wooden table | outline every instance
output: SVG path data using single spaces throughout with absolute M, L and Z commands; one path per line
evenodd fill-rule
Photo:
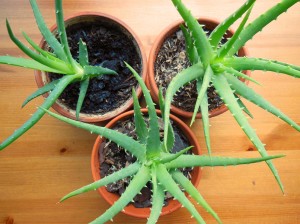
M 63 195 L 92 181 L 90 169 L 90 155 L 95 136 L 49 117 L 45 116 L 38 124 L 16 142 L 0 153 L 0 223 L 88 223 L 108 209 L 108 204 L 95 192 L 90 192 L 60 204 L 55 204 Z M 253 105 L 246 103 L 256 119 L 250 121 L 271 154 L 286 154 L 285 158 L 274 161 L 285 187 L 286 195 L 282 195 L 270 171 L 264 163 L 237 167 L 217 168 L 205 168 L 198 188 L 225 223 L 300 223 L 300 134 L 282 121 Z M 148 54 L 156 37 L 167 25 L 180 18 L 170 1 L 164 0 L 64 0 L 65 16 L 82 11 L 101 11 L 123 19 L 140 37 Z M 43 100 L 39 98 L 21 110 L 20 106 L 24 99 L 37 88 L 31 70 L 0 65 L 0 136 L 1 140 L 7 137 L 29 117 Z M 250 54 L 257 57 L 270 58 L 300 65 L 300 3 L 274 22 L 247 44 Z M 271 73 L 253 72 L 253 77 L 262 83 L 265 87 L 250 85 L 257 91 L 300 124 L 300 80 L 285 76 Z M 24 56 L 10 40 L 5 27 L 5 18 L 8 18 L 15 32 L 20 37 L 22 29 L 38 43 L 41 39 L 28 1 L 16 0 L 2 0 L 0 11 L 0 55 Z M 230 113 L 226 113 L 211 119 L 212 146 L 214 155 L 245 157 L 259 156 L 248 139 L 233 119 Z M 184 0 L 195 15 L 222 20 L 241 4 L 241 1 L 223 0 L 218 1 L 194 0 Z M 181 209 L 176 212 L 161 218 L 159 223 L 196 223 L 190 216 L 186 209 Z M 53 0 L 39 0 L 38 2 L 46 21 L 49 26 L 55 23 Z M 258 1 L 251 16 L 253 18 L 272 6 L 274 1 Z M 114 218 L 115 223 L 146 223 L 143 219 L 132 218 L 120 213 Z M 201 121 L 197 121 L 193 128 L 203 149 L 204 143 Z M 207 223 L 215 223 L 212 217 L 198 207 Z

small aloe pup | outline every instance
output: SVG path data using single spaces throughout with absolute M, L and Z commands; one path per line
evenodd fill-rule
M 298 131 L 300 131 L 300 126 L 254 91 L 239 79 L 245 79 L 258 84 L 258 82 L 242 73 L 243 70 L 256 70 L 271 71 L 288 75 L 298 78 L 300 77 L 300 67 L 276 61 L 272 61 L 260 58 L 238 57 L 235 55 L 243 45 L 266 26 L 289 8 L 300 0 L 284 0 L 268 10 L 246 26 L 245 25 L 256 0 L 247 0 L 240 8 L 214 29 L 209 36 L 203 29 L 203 25 L 199 24 L 188 9 L 184 6 L 181 0 L 171 0 L 185 22 L 185 26 L 181 26 L 186 42 L 187 54 L 192 65 L 175 76 L 169 85 L 166 92 L 165 103 L 165 131 L 168 136 L 168 132 L 167 128 L 171 102 L 178 89 L 188 83 L 195 80 L 197 81 L 197 90 L 198 94 L 191 123 L 193 123 L 200 107 L 202 115 L 202 120 L 208 153 L 211 154 L 209 131 L 209 115 L 208 108 L 207 89 L 210 85 L 214 86 L 217 92 L 236 120 L 251 141 L 256 147 L 263 157 L 268 155 L 263 144 L 257 135 L 255 131 L 250 125 L 243 111 L 251 117 L 252 116 L 239 97 L 243 97 L 253 103 L 278 117 L 290 125 Z M 226 32 L 234 22 L 235 22 L 244 15 L 245 15 L 233 36 L 224 44 L 221 42 Z M 271 161 L 266 161 L 274 175 L 283 193 L 283 187 L 277 171 Z M 168 143 L 165 138 L 165 145 Z
M 24 37 L 34 50 L 30 49 L 21 42 L 13 33 L 8 20 L 6 22 L 7 30 L 12 41 L 27 55 L 32 59 L 28 59 L 9 56 L 0 56 L 0 64 L 5 64 L 56 73 L 63 74 L 65 75 L 63 77 L 50 83 L 39 89 L 27 98 L 23 103 L 22 107 L 26 105 L 31 100 L 45 93 L 50 92 L 49 96 L 47 97 L 42 105 L 43 108 L 50 108 L 68 85 L 73 82 L 80 82 L 80 92 L 77 104 L 76 113 L 77 120 L 86 94 L 89 81 L 92 78 L 101 75 L 108 74 L 116 75 L 115 71 L 99 66 L 93 66 L 89 65 L 87 48 L 85 43 L 81 41 L 79 43 L 79 62 L 72 58 L 68 44 L 63 16 L 62 5 L 62 0 L 56 0 L 55 3 L 57 28 L 60 40 L 60 43 L 47 27 L 37 6 L 36 0 L 30 0 L 34 15 L 39 29 L 47 43 L 53 50 L 53 53 L 45 51 L 32 41 L 27 34 L 23 32 Z M 32 127 L 36 123 L 37 123 L 45 113 L 45 111 L 39 108 L 26 123 L 25 123 L 9 137 L 0 144 L 0 150 L 5 148 Z
M 177 169 L 180 168 L 200 166 L 221 166 L 245 164 L 258 162 L 281 157 L 282 156 L 270 156 L 262 158 L 234 158 L 214 157 L 183 154 L 193 146 L 186 148 L 174 155 L 169 152 L 174 143 L 174 138 L 172 126 L 168 122 L 167 127 L 169 129 L 168 136 L 163 136 L 167 143 L 165 146 L 160 140 L 158 119 L 152 99 L 149 92 L 140 76 L 128 65 L 127 65 L 134 75 L 140 85 L 144 95 L 148 110 L 149 120 L 149 128 L 146 126 L 135 91 L 133 89 L 134 109 L 134 117 L 135 127 L 138 138 L 139 139 L 135 140 L 128 136 L 117 131 L 69 119 L 48 111 L 50 115 L 70 124 L 97 134 L 110 140 L 122 147 L 137 158 L 136 162 L 102 179 L 72 192 L 62 198 L 61 201 L 82 193 L 90 191 L 125 178 L 131 175 L 132 179 L 129 185 L 119 199 L 103 214 L 91 223 L 104 223 L 110 220 L 126 206 L 141 190 L 151 180 L 153 193 L 152 198 L 152 208 L 148 223 L 156 223 L 160 215 L 164 202 L 165 191 L 167 191 L 183 205 L 199 223 L 205 223 L 203 219 L 193 205 L 181 190 L 182 188 L 202 206 L 220 223 L 220 219 L 189 180 Z M 163 115 L 164 107 L 164 101 L 160 90 L 160 108 Z

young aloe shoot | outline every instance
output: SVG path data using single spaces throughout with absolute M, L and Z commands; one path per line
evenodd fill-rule
M 239 79 L 245 79 L 258 84 L 258 82 L 242 73 L 243 70 L 256 70 L 271 71 L 288 75 L 298 78 L 300 77 L 300 67 L 280 62 L 259 58 L 239 57 L 235 55 L 244 44 L 271 22 L 284 12 L 295 4 L 300 0 L 283 0 L 247 25 L 246 24 L 255 1 L 256 0 L 248 0 L 235 12 L 215 28 L 209 36 L 203 29 L 203 25 L 199 24 L 188 9 L 184 6 L 181 0 L 171 0 L 185 22 L 185 26 L 181 26 L 186 42 L 187 54 L 192 65 L 175 76 L 169 85 L 166 92 L 165 105 L 165 134 L 168 135 L 168 131 L 167 127 L 170 111 L 170 106 L 174 95 L 179 88 L 196 79 L 198 96 L 196 101 L 191 124 L 193 123 L 200 108 L 202 114 L 204 131 L 208 152 L 211 155 L 209 131 L 207 92 L 207 88 L 212 84 L 219 95 L 242 129 L 264 158 L 268 155 L 264 146 L 254 130 L 250 125 L 243 111 L 251 117 L 252 116 L 241 100 L 241 96 L 253 103 L 278 117 L 300 132 L 300 126 L 245 84 Z M 223 37 L 232 24 L 245 15 L 234 35 L 224 44 L 220 43 Z M 271 161 L 266 161 L 274 175 L 283 193 L 283 186 L 276 169 Z
M 36 91 L 25 100 L 22 107 L 35 98 L 48 92 L 50 93 L 41 106 L 48 109 L 52 106 L 63 91 L 70 83 L 76 82 L 80 82 L 80 92 L 76 109 L 76 116 L 79 120 L 79 113 L 81 109 L 83 101 L 85 97 L 88 85 L 91 78 L 101 75 L 116 75 L 115 71 L 99 66 L 93 66 L 89 65 L 87 47 L 85 43 L 80 40 L 79 45 L 79 62 L 73 59 L 68 45 L 67 37 L 64 23 L 62 7 L 62 0 L 55 0 L 57 30 L 59 35 L 60 43 L 47 27 L 37 5 L 36 0 L 30 0 L 31 6 L 39 29 L 48 45 L 53 49 L 53 53 L 45 51 L 32 41 L 28 35 L 23 32 L 23 36 L 34 50 L 30 49 L 17 38 L 12 31 L 8 19 L 6 22 L 8 33 L 12 41 L 27 55 L 32 59 L 28 59 L 9 56 L 0 56 L 0 64 L 5 64 L 39 70 L 47 72 L 57 73 L 65 75 L 61 78 L 51 82 Z M 0 144 L 0 150 L 2 150 L 13 142 L 38 122 L 45 113 L 45 111 L 41 109 L 37 109 L 37 111 L 18 129 L 9 137 Z
M 195 187 L 178 169 L 181 168 L 201 166 L 221 166 L 236 165 L 254 163 L 271 159 L 282 157 L 281 155 L 277 156 L 268 156 L 261 158 L 236 158 L 214 157 L 183 154 L 193 146 L 186 148 L 175 154 L 169 152 L 174 143 L 174 137 L 172 127 L 169 122 L 166 126 L 169 130 L 168 135 L 163 138 L 167 142 L 166 146 L 160 139 L 159 127 L 158 120 L 153 101 L 147 88 L 140 76 L 127 64 L 128 67 L 138 81 L 144 95 L 148 110 L 149 122 L 149 128 L 145 123 L 135 91 L 133 89 L 134 109 L 134 122 L 138 139 L 135 140 L 128 136 L 115 130 L 105 128 L 83 123 L 66 118 L 54 113 L 46 111 L 52 116 L 77 127 L 82 128 L 96 134 L 100 135 L 116 143 L 137 158 L 136 162 L 116 172 L 97 181 L 72 192 L 63 197 L 61 201 L 85 192 L 91 191 L 130 176 L 132 177 L 131 182 L 119 199 L 105 212 L 91 223 L 104 223 L 110 220 L 117 214 L 124 209 L 149 181 L 152 183 L 152 207 L 150 216 L 147 223 L 156 223 L 159 217 L 164 204 L 165 191 L 167 191 L 183 205 L 199 223 L 205 223 L 203 219 L 194 206 L 181 190 L 182 188 L 214 217 L 218 223 L 221 223 L 220 219 L 204 199 Z M 164 101 L 160 92 L 159 98 L 160 106 L 162 113 L 164 113 Z

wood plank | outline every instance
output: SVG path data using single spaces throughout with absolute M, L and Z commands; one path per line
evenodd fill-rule
M 46 116 L 36 126 L 8 148 L 0 153 L 0 223 L 86 223 L 93 220 L 108 208 L 108 204 L 94 191 L 69 200 L 61 204 L 56 204 L 60 197 L 72 190 L 91 182 L 90 163 L 91 149 L 96 136 L 62 123 Z M 264 163 L 237 167 L 204 168 L 198 189 L 219 215 L 224 223 L 300 223 L 300 135 L 282 121 L 250 103 L 246 102 L 249 109 L 253 112 L 255 119 L 250 121 L 267 147 L 271 154 L 286 154 L 285 158 L 278 159 L 274 162 L 280 174 L 286 190 L 286 196 L 282 195 L 271 173 Z M 132 28 L 140 38 L 148 54 L 157 35 L 168 25 L 180 17 L 169 0 L 102 0 L 69 0 L 64 2 L 65 17 L 81 11 L 99 11 L 119 17 Z M 31 70 L 0 65 L 0 141 L 8 136 L 32 114 L 43 99 L 39 98 L 21 110 L 20 106 L 25 98 L 37 88 Z M 251 56 L 270 58 L 300 65 L 300 4 L 297 4 L 247 44 Z M 260 72 L 254 72 L 252 77 L 263 83 L 263 87 L 251 85 L 254 89 L 300 124 L 299 108 L 300 96 L 299 80 L 286 76 Z M 0 55 L 10 54 L 16 56 L 24 56 L 10 40 L 5 27 L 5 19 L 8 18 L 17 36 L 21 37 L 21 30 L 23 30 L 38 43 L 41 39 L 32 14 L 29 2 L 20 0 L 2 0 L 0 11 Z M 253 146 L 235 122 L 228 111 L 220 116 L 211 119 L 211 128 L 213 155 L 253 157 L 258 155 Z M 241 4 L 241 1 L 222 0 L 217 4 L 204 0 L 184 0 L 195 15 L 222 20 Z M 162 217 L 158 223 L 197 223 L 184 208 L 183 208 L 173 214 Z M 48 26 L 52 25 L 55 21 L 53 1 L 37 0 Z M 250 19 L 254 18 L 280 0 L 274 1 L 257 1 Z M 139 219 L 120 214 L 114 218 L 114 223 L 145 223 L 145 219 Z M 201 121 L 197 121 L 192 128 L 203 148 L 205 147 Z M 207 223 L 216 223 L 211 216 L 197 206 Z

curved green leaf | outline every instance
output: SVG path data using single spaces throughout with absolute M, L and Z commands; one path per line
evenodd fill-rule
M 270 71 L 278 73 L 281 73 L 299 78 L 300 78 L 300 71 L 292 68 L 293 67 L 288 67 L 265 59 L 257 58 L 238 57 L 235 57 L 231 58 L 225 58 L 222 62 L 225 66 L 230 67 L 231 67 L 236 70 L 255 70 Z
M 159 163 L 167 163 L 177 158 L 188 151 L 195 146 L 188 146 L 190 147 L 185 147 L 187 148 L 183 149 L 180 151 L 174 154 L 166 153 L 161 155 L 161 157 L 159 161 L 161 162 Z
M 39 108 L 25 123 L 10 136 L 6 139 L 0 144 L 0 150 L 2 150 L 16 140 L 27 131 L 35 124 L 40 120 L 45 113 L 45 110 Z M 74 79 L 78 78 L 75 76 L 64 76 L 61 80 L 57 85 L 56 87 L 45 100 L 41 107 L 48 109 L 53 105 L 56 100 L 61 94 L 67 85 L 68 86 Z
M 28 102 L 29 102 L 37 97 L 46 93 L 54 89 L 61 80 L 59 79 L 53 81 L 52 82 L 47 84 L 40 88 L 31 95 L 25 99 L 25 100 L 22 105 L 23 108 Z
M 147 155 L 152 156 L 158 155 L 160 151 L 160 137 L 158 121 L 154 103 L 153 102 L 150 93 L 145 84 L 143 80 L 138 74 L 130 65 L 125 62 L 126 65 L 130 70 L 131 71 L 138 82 L 141 88 L 144 95 L 147 107 L 148 108 L 149 122 L 148 136 L 146 145 L 147 151 Z
M 202 122 L 204 133 L 206 146 L 207 148 L 208 154 L 211 155 L 211 151 L 210 136 L 210 132 L 209 115 L 209 110 L 208 99 L 207 94 L 205 94 L 200 106 L 202 118 Z
M 224 75 L 216 75 L 212 80 L 217 92 L 223 100 L 237 122 L 253 144 L 254 144 L 261 155 L 263 157 L 269 156 L 263 144 L 257 135 L 255 131 L 250 125 L 247 119 L 244 115 L 242 111 L 242 110 L 237 102 L 229 85 Z M 282 183 L 280 179 L 279 175 L 275 167 L 271 161 L 266 161 L 267 164 L 270 168 L 282 191 L 283 192 L 284 192 Z
M 134 121 L 136 133 L 138 137 L 139 142 L 142 144 L 146 145 L 148 133 L 148 130 L 144 119 L 142 114 L 137 95 L 133 87 L 132 91 L 134 107 Z
M 63 49 L 66 56 L 67 60 L 72 66 L 73 67 L 77 67 L 76 63 L 72 56 L 70 51 L 66 33 L 64 20 L 63 16 L 62 1 L 63 0 L 55 0 L 55 4 L 56 22 L 57 26 L 58 34 L 60 38 L 61 45 Z
M 14 33 L 13 33 L 9 23 L 7 19 L 6 21 L 6 25 L 10 38 L 19 48 L 21 50 L 30 57 L 40 63 L 51 68 L 58 70 L 65 74 L 69 74 L 74 72 L 71 69 L 70 71 L 70 67 L 65 64 L 58 61 L 54 61 L 44 57 L 44 56 L 38 54 L 31 50 L 22 43 L 19 39 L 15 37 Z
M 62 71 L 55 69 L 49 67 L 31 59 L 20 58 L 11 56 L 0 56 L 0 64 L 4 64 L 21 67 L 27 68 L 44 71 L 49 72 L 57 73 L 61 73 Z
M 63 49 L 61 45 L 55 37 L 48 28 L 41 14 L 37 5 L 36 0 L 30 0 L 30 2 L 36 21 L 39 29 L 46 41 L 49 45 L 54 51 L 55 55 L 57 55 L 57 57 L 66 62 L 68 62 L 65 54 Z
M 182 25 L 180 25 L 180 27 L 184 35 L 186 47 L 186 51 L 189 59 L 191 63 L 191 64 L 195 64 L 199 62 L 199 56 L 196 49 L 194 45 L 194 41 L 193 41 L 187 28 Z
M 199 223 L 205 224 L 205 222 L 194 206 L 185 195 L 175 182 L 168 171 L 166 169 L 164 165 L 159 165 L 157 168 L 157 176 L 158 180 L 170 194 L 184 206 L 192 215 Z
M 207 90 L 210 84 L 211 79 L 214 74 L 212 69 L 211 68 L 209 64 L 207 67 L 204 75 L 203 80 L 199 79 L 197 81 L 197 90 L 198 94 L 192 118 L 190 124 L 190 126 L 194 123 L 196 116 L 199 110 L 199 108 L 205 95 L 207 94 Z
M 194 45 L 200 58 L 203 65 L 205 68 L 209 63 L 210 61 L 213 56 L 213 51 L 205 32 L 204 31 L 201 25 L 199 25 L 198 21 L 193 17 L 191 13 L 185 6 L 182 2 L 181 0 L 172 0 L 173 3 L 185 22 L 190 32 L 190 34 L 195 42 Z
M 151 178 L 150 173 L 150 171 L 148 167 L 142 166 L 139 170 L 138 172 L 131 181 L 129 185 L 127 187 L 125 191 L 117 201 L 104 213 L 99 217 L 93 221 L 92 220 L 91 224 L 95 224 L 104 223 L 110 220 L 124 208 L 141 190 Z
M 80 84 L 80 91 L 76 107 L 76 119 L 79 120 L 79 115 L 85 98 L 87 90 L 89 85 L 89 80 L 91 79 L 87 78 L 83 80 L 82 80 Z
M 233 23 L 235 22 L 254 4 L 255 0 L 247 0 L 239 9 L 232 14 L 223 22 L 218 25 L 210 35 L 210 44 L 216 49 L 222 38 Z
M 157 183 L 156 170 L 152 171 L 152 185 L 153 189 L 152 202 L 152 206 L 150 216 L 148 219 L 147 224 L 155 224 L 159 218 L 161 213 L 162 207 L 163 209 L 165 195 L 163 187 Z
M 231 67 L 224 66 L 223 64 L 219 63 L 212 65 L 212 69 L 217 73 L 222 73 L 227 72 L 225 73 L 231 74 L 237 77 L 241 78 L 245 80 L 248 80 L 256 84 L 261 85 L 260 83 L 251 77 L 246 75 L 243 73 Z
M 208 212 L 215 218 L 218 223 L 221 223 L 221 221 L 219 217 L 205 200 L 200 193 L 194 186 L 189 179 L 188 179 L 179 171 L 171 171 L 172 176 L 177 183 L 181 185 L 190 196 L 196 200 L 198 204 L 199 204 Z
M 170 162 L 165 164 L 166 168 L 168 169 L 172 169 L 190 167 L 204 167 L 209 166 L 207 167 L 224 166 L 234 166 L 238 165 L 256 163 L 273 159 L 284 157 L 284 155 L 267 156 L 259 158 L 243 158 L 223 157 L 219 157 L 203 155 L 204 156 L 186 155 L 181 155 L 181 156 L 174 160 Z
M 164 152 L 170 152 L 170 151 L 173 147 L 175 139 L 174 132 L 173 128 L 170 121 L 168 121 L 168 129 L 167 136 L 165 136 L 163 137 L 167 139 L 166 142 L 166 148 L 163 141 L 161 144 L 161 146 L 164 150 Z M 161 115 L 165 123 L 165 118 L 164 114 L 165 110 L 165 104 L 162 91 L 162 89 L 160 86 L 159 90 L 158 99 L 159 97 L 159 102 L 161 113 Z
M 146 150 L 144 145 L 141 144 L 130 137 L 126 135 L 115 130 L 109 129 L 105 127 L 102 127 L 73 120 L 54 113 L 43 108 L 40 109 L 42 109 L 50 115 L 62 121 L 70 124 L 79 128 L 90 131 L 92 133 L 100 135 L 114 142 L 130 152 L 133 155 L 140 161 L 144 161 L 145 157 Z
M 35 50 L 42 55 L 47 58 L 51 60 L 56 61 L 62 63 L 66 63 L 60 59 L 56 57 L 56 55 L 50 52 L 46 51 L 42 49 L 36 44 L 34 42 L 25 32 L 22 32 L 22 33 L 24 37 L 27 41 L 33 48 Z
M 83 42 L 81 38 L 79 41 L 79 62 L 82 67 L 87 66 L 85 65 L 89 65 L 88 52 L 86 43 Z
M 229 51 L 229 55 L 233 55 L 243 46 L 244 46 L 247 41 L 253 38 L 255 34 L 259 32 L 267 25 L 271 22 L 277 19 L 278 16 L 283 13 L 287 11 L 290 7 L 299 2 L 299 0 L 283 0 L 279 3 L 278 3 L 273 7 L 267 10 L 266 12 L 262 14 L 251 23 L 243 30 L 239 36 L 238 40 L 237 40 Z
M 223 58 L 223 57 L 227 56 L 229 57 L 233 55 L 228 53 L 229 51 L 233 46 L 233 45 L 237 39 L 238 39 L 240 34 L 244 28 L 245 25 L 249 17 L 253 7 L 253 5 L 251 5 L 251 6 L 248 10 L 245 16 L 240 24 L 238 28 L 232 37 L 223 45 L 221 47 L 218 51 L 218 56 L 219 58 Z
M 237 100 L 237 102 L 242 110 L 249 116 L 253 119 L 254 118 L 252 114 L 245 105 L 242 101 L 238 95 L 234 94 L 234 95 Z
M 165 121 L 164 128 L 164 135 L 168 137 L 168 127 L 170 112 L 171 103 L 173 99 L 173 97 L 180 88 L 189 82 L 199 78 L 202 78 L 204 74 L 204 70 L 200 62 L 196 64 L 191 66 L 177 74 L 172 80 L 169 85 L 166 93 L 165 100 L 165 106 L 164 123 Z M 165 137 L 164 142 L 166 148 L 167 146 L 167 140 Z
M 130 165 L 118 171 L 117 171 L 110 175 L 106 176 L 95 182 L 80 188 L 76 190 L 71 192 L 63 197 L 60 201 L 61 202 L 62 202 L 74 196 L 100 188 L 100 187 L 108 185 L 108 184 L 116 182 L 127 177 L 135 174 L 136 173 L 137 173 L 141 166 L 139 163 L 133 163 L 135 164 L 130 164 Z
M 290 125 L 297 130 L 300 131 L 300 125 L 299 125 L 278 109 L 266 100 L 260 95 L 246 85 L 244 83 L 232 76 L 225 74 L 225 76 L 231 86 L 231 88 L 235 90 L 237 94 L 241 95 L 243 97 L 256 105 L 269 112 L 281 119 Z

